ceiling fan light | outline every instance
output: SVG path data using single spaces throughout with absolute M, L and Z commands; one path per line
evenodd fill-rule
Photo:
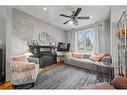
M 48 9 L 45 7 L 43 7 L 43 10 L 46 11 Z
M 92 19 L 93 17 L 94 16 L 90 16 L 89 19 Z
M 71 25 L 73 24 L 73 21 L 70 21 L 68 22 L 70 26 Z

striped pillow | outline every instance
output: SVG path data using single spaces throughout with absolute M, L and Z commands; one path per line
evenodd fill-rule
M 25 62 L 29 62 L 26 57 L 25 55 L 22 55 L 18 56 L 14 56 L 13 59 L 15 61 Z

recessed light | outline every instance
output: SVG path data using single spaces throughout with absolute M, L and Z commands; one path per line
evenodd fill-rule
M 45 7 L 43 7 L 43 10 L 46 11 L 48 9 Z

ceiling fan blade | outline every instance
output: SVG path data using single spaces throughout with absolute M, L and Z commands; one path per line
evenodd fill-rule
M 61 16 L 71 18 L 70 16 L 62 14 L 59 15 Z
M 90 19 L 90 17 L 77 17 L 77 19 Z
M 67 21 L 62 24 L 67 24 L 70 20 Z
M 78 8 L 75 13 L 74 16 L 78 16 L 79 12 L 80 14 L 81 8 Z

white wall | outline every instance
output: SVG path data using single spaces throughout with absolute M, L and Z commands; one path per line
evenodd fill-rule
M 5 20 L 6 12 L 4 7 L 0 7 L 0 46 L 4 46 L 5 48 L 6 44 L 6 29 L 4 28 L 6 28 L 5 24 Z
M 100 30 L 100 42 L 101 48 L 101 52 L 109 52 L 110 54 L 110 21 L 108 20 L 105 21 L 101 24 L 104 26 L 102 30 L 101 32 Z M 103 31 L 103 29 L 104 29 L 104 30 Z
M 32 19 L 33 25 L 33 40 L 38 40 L 38 34 L 41 32 L 46 32 L 53 36 L 54 36 L 57 41 L 57 42 L 62 41 L 62 42 L 66 42 L 66 32 L 50 24 L 44 22 L 38 19 L 27 14 L 16 9 L 14 9 L 13 12 L 13 21 L 12 19 L 13 23 L 12 21 L 13 25 L 14 25 L 18 23 L 22 23 L 21 22 L 30 18 Z M 26 44 L 24 40 L 22 40 L 20 36 L 16 31 L 12 31 L 12 45 L 11 49 L 12 53 L 12 56 L 22 54 L 24 53 L 26 48 Z
M 34 36 L 33 34 L 33 39 L 38 40 L 39 35 L 37 35 L 41 32 L 45 32 L 55 37 L 56 41 L 59 42 L 59 41 L 66 42 L 66 32 L 58 28 L 56 28 L 56 27 L 44 22 L 37 19 L 33 19 L 34 26 L 33 27 L 33 32 Z
M 11 40 L 12 26 L 12 8 L 11 7 L 7 7 L 6 10 L 6 81 L 10 81 L 11 77 L 10 67 L 11 57 Z

